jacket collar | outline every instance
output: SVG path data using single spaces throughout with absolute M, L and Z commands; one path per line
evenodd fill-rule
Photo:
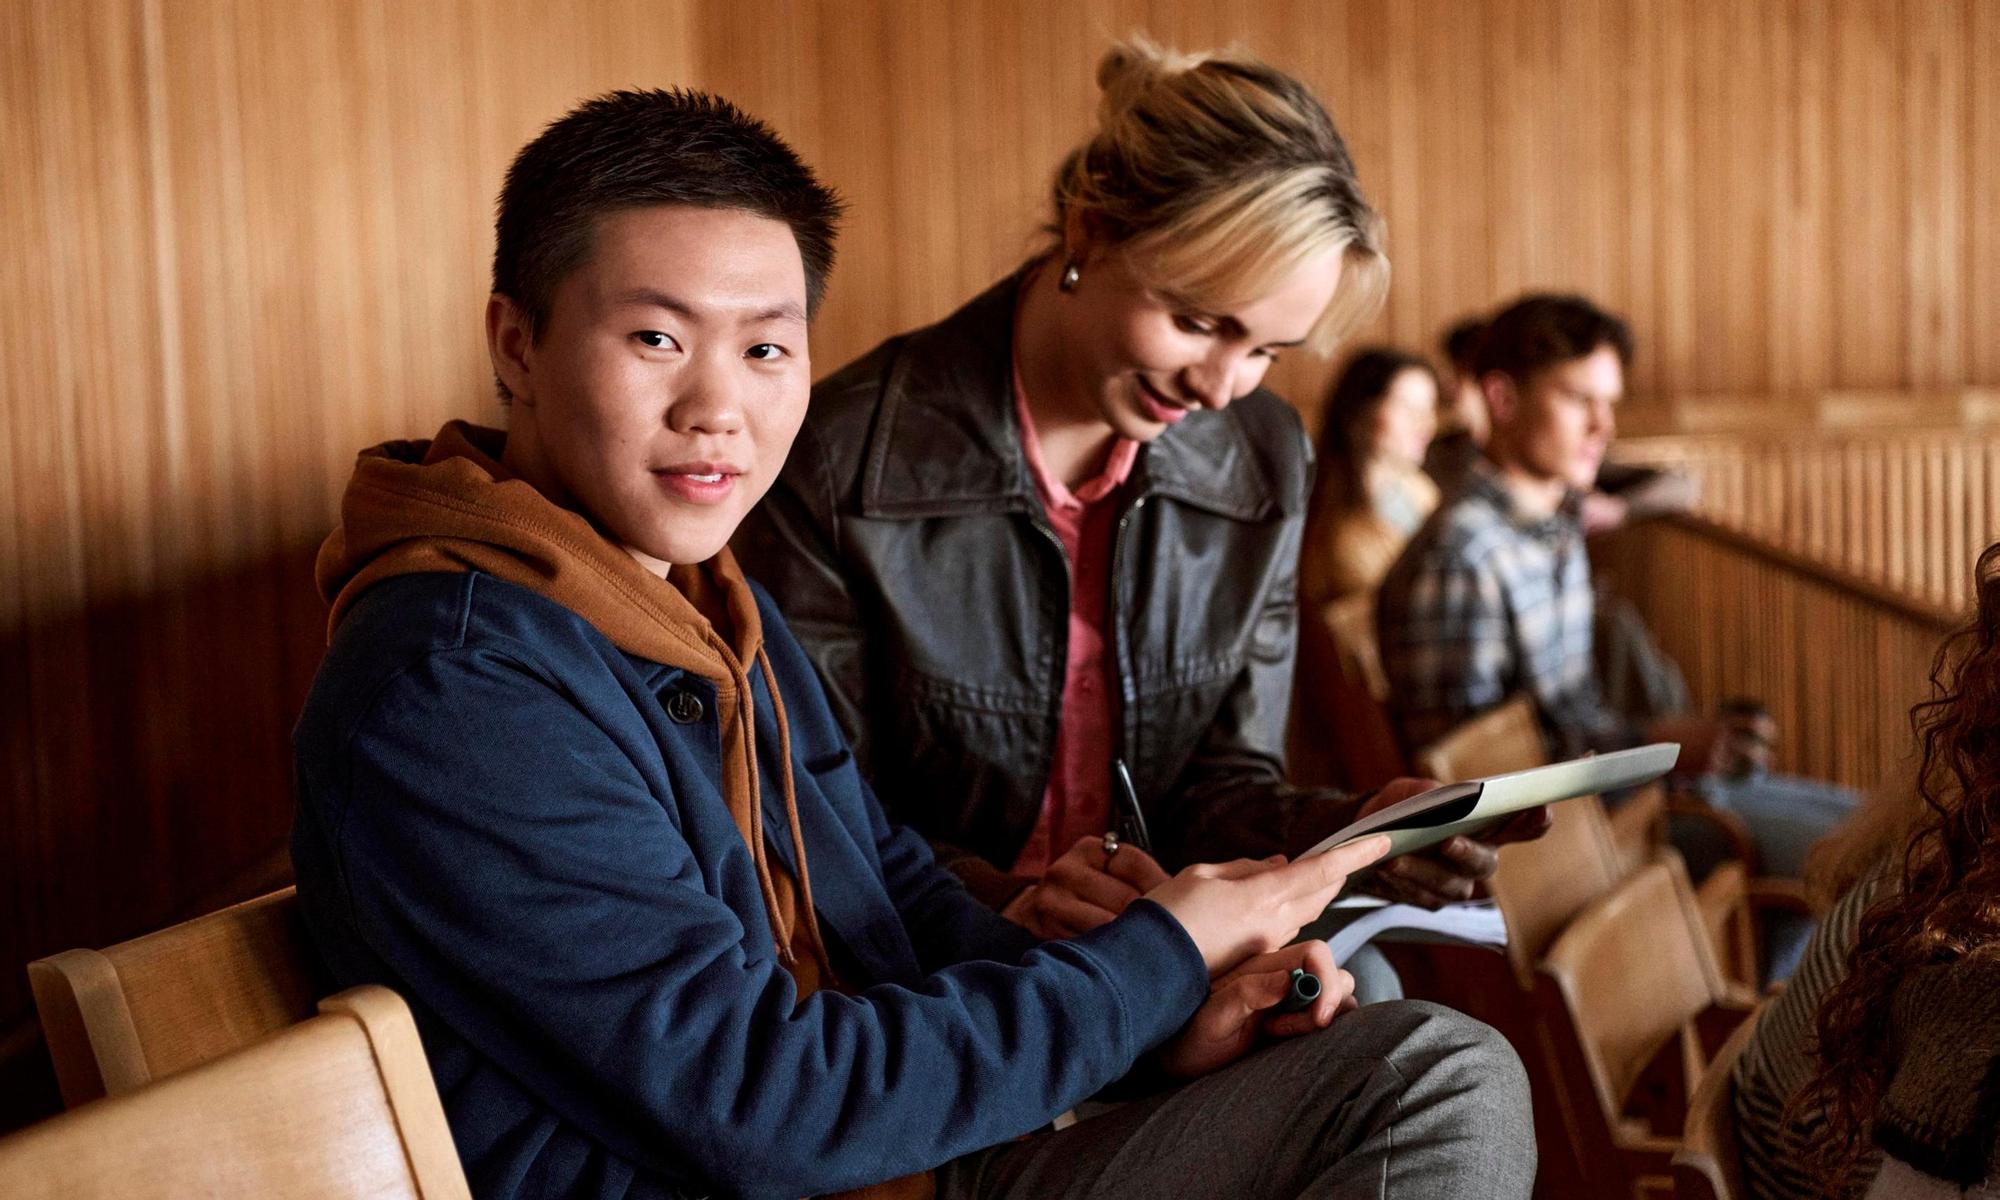
M 908 518 L 1004 511 L 1034 511 L 1039 507 L 1012 402 L 1011 341 L 1021 272 L 1015 272 L 938 323 L 907 335 L 893 357 L 867 453 L 860 500 L 864 516 Z M 1277 506 L 1275 490 L 1240 423 L 1226 412 L 1193 412 L 1165 435 L 1142 447 L 1127 487 L 1133 496 L 1165 496 L 1241 521 L 1267 519 Z

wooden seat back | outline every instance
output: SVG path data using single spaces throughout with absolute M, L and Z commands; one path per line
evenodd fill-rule
M 1550 806 L 1551 826 L 1543 838 L 1500 847 L 1498 866 L 1487 887 L 1507 920 L 1509 937 L 1508 951 L 1524 987 L 1532 987 L 1533 970 L 1570 921 L 1593 902 L 1612 891 L 1625 872 L 1601 801 L 1593 795 Z
M 315 998 L 325 991 L 314 969 L 294 889 L 287 888 L 103 950 L 71 950 L 28 964 L 30 982 L 65 1103 L 71 1108 L 101 1096 L 124 1094 L 216 1058 L 313 1015 Z
M 18 1200 L 166 1199 L 193 1196 L 271 1200 L 339 1200 L 382 1197 L 421 1200 L 469 1200 L 469 1191 L 409 1008 L 389 989 L 368 985 L 331 997 L 320 1006 L 323 1014 L 149 1087 L 83 1106 L 0 1141 L 0 1194 Z
M 1730 1001 L 1679 858 L 1669 855 L 1644 866 L 1576 917 L 1549 948 L 1541 969 L 1557 986 L 1580 1044 L 1578 1048 L 1607 1121 L 1617 1123 L 1639 1079 L 1664 1048 L 1693 1035 L 1695 1022 L 1707 1009 Z M 1686 1042 L 1699 1058 L 1699 1039 Z
M 1466 721 L 1411 757 L 1418 774 L 1445 782 L 1455 782 L 1522 770 L 1546 764 L 1550 758 L 1533 703 L 1526 695 L 1518 695 L 1489 710 Z
M 1741 1155 L 1735 1131 L 1734 1071 L 1749 1043 L 1763 1010 L 1742 1022 L 1707 1065 L 1689 1101 L 1682 1146 L 1671 1161 L 1677 1196 L 1682 1200 L 1741 1200 L 1748 1195 L 1743 1183 Z
M 1294 780 L 1310 784 L 1331 784 L 1357 791 L 1370 790 L 1406 773 L 1403 755 L 1385 705 L 1387 683 L 1375 642 L 1372 597 L 1361 595 L 1334 601 L 1301 614 L 1289 757 Z

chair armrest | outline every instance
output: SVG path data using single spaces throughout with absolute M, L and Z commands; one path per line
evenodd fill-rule
M 1752 909 L 1788 912 L 1809 916 L 1814 915 L 1814 909 L 1807 895 L 1803 881 L 1795 878 L 1772 876 L 1759 876 L 1748 880 L 1746 898 Z

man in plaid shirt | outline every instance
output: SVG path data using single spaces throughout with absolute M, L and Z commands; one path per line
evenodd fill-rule
M 1633 342 L 1625 323 L 1577 296 L 1530 295 L 1493 320 L 1474 361 L 1495 420 L 1484 458 L 1474 464 L 1461 487 L 1416 535 L 1385 580 L 1378 599 L 1378 629 L 1394 714 L 1406 748 L 1416 749 L 1519 691 L 1533 698 L 1557 751 L 1565 755 L 1635 745 L 1643 736 L 1601 698 L 1593 658 L 1594 597 L 1579 511 L 1611 440 Z
M 1534 293 L 1506 308 L 1491 322 L 1475 361 L 1494 422 L 1483 460 L 1413 539 L 1384 581 L 1377 601 L 1377 624 L 1393 715 L 1406 748 L 1414 750 L 1519 692 L 1533 698 L 1554 751 L 1567 757 L 1663 739 L 1682 743 L 1680 766 L 1706 800 L 1743 818 L 1771 873 L 1796 875 L 1809 845 L 1850 812 L 1856 798 L 1831 784 L 1765 773 L 1772 729 L 1762 713 L 1737 712 L 1723 719 L 1676 713 L 1640 728 L 1604 702 L 1593 657 L 1594 598 L 1579 509 L 1615 432 L 1615 414 L 1633 347 L 1626 323 L 1578 296 Z M 1792 930 L 1773 951 L 1773 974 L 1782 978 L 1787 958 L 1804 944 L 1803 930 Z
M 1459 497 L 1421 532 L 1385 582 L 1378 608 L 1383 650 L 1401 737 L 1413 749 L 1433 742 L 1463 720 L 1493 707 L 1517 691 L 1531 695 L 1559 752 L 1566 757 L 1638 744 L 1641 734 L 1602 701 L 1593 658 L 1594 595 L 1575 494 L 1562 500 L 1554 512 L 1540 515 L 1518 504 L 1497 467 L 1482 458 L 1469 472 Z

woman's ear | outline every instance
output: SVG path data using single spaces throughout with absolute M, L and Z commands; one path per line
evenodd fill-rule
M 533 331 L 526 313 L 512 298 L 496 292 L 489 297 L 485 321 L 489 355 L 496 377 L 513 403 L 529 406 L 533 405 L 532 373 Z
M 1062 254 L 1065 265 L 1074 265 L 1081 268 L 1089 265 L 1092 249 L 1090 222 L 1078 208 L 1073 205 L 1067 211 L 1063 222 L 1062 239 Z

